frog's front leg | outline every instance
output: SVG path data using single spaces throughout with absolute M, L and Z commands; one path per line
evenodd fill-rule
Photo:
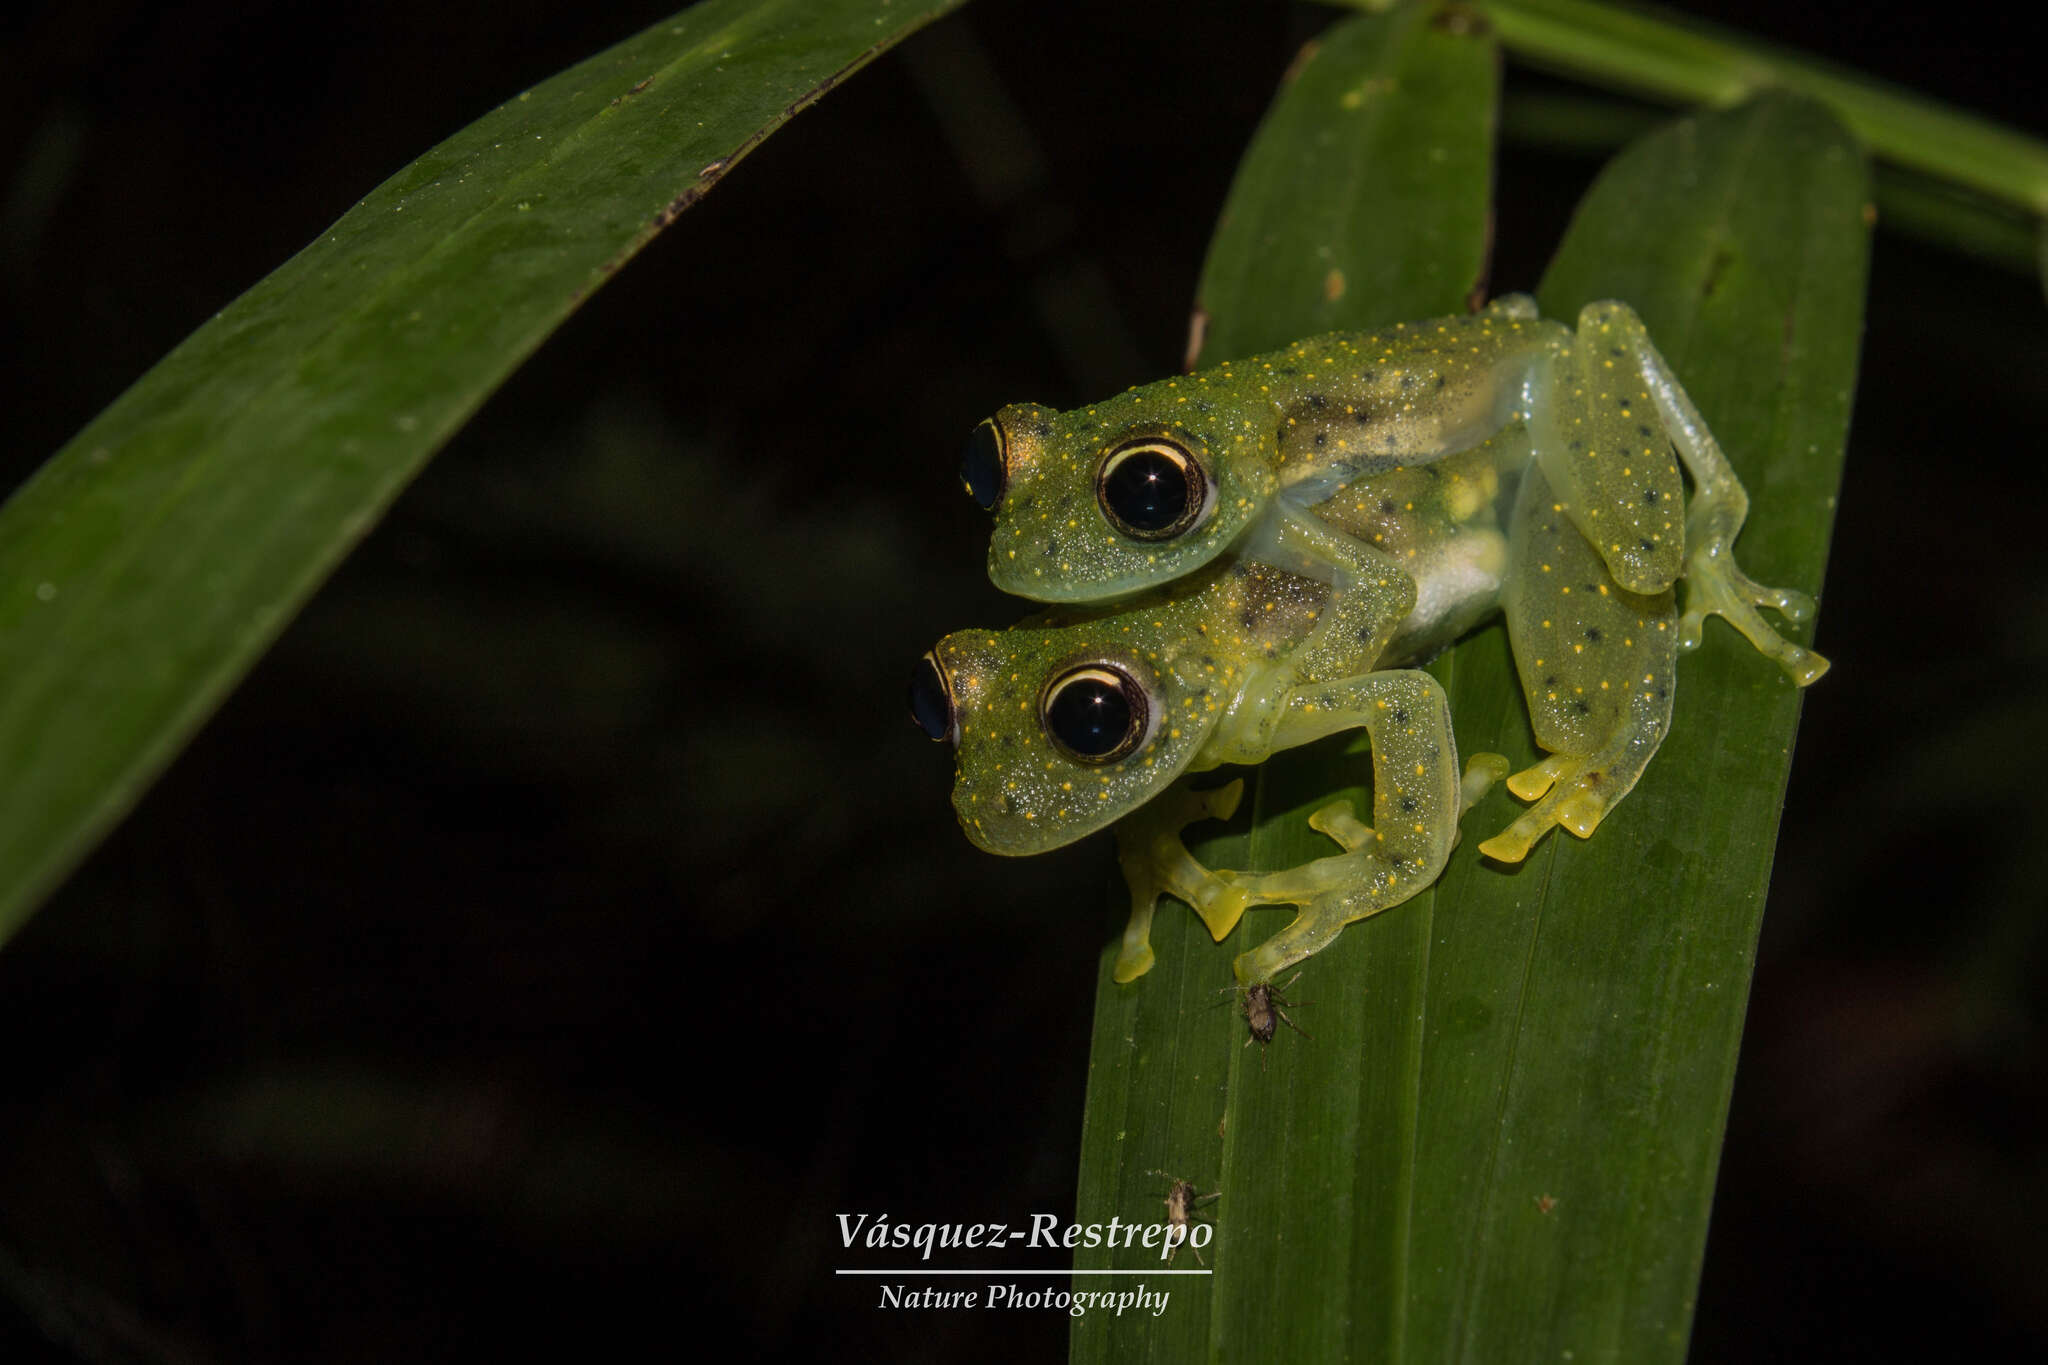
M 1351 851 L 1280 872 L 1237 879 L 1252 902 L 1289 902 L 1301 906 L 1295 920 L 1277 935 L 1236 959 L 1233 970 L 1242 984 L 1272 981 L 1282 970 L 1330 944 L 1345 925 L 1405 901 L 1437 879 L 1457 837 L 1457 819 L 1464 806 L 1465 788 L 1458 764 L 1447 699 L 1435 679 L 1419 670 L 1389 670 L 1326 683 L 1297 686 L 1287 697 L 1270 745 L 1286 749 L 1360 724 L 1368 730 L 1373 760 L 1374 814 L 1370 828 L 1334 805 L 1317 813 L 1318 825 Z
M 1114 981 L 1125 985 L 1152 969 L 1156 957 L 1148 941 L 1159 897 L 1170 893 L 1192 906 L 1219 943 L 1234 927 L 1252 901 L 1242 887 L 1204 867 L 1187 849 L 1180 833 L 1186 826 L 1208 819 L 1227 819 L 1238 806 L 1244 785 L 1241 779 L 1210 790 L 1195 791 L 1183 780 L 1115 825 L 1119 862 L 1131 895 L 1131 914 L 1113 972 Z
M 1379 660 L 1396 631 L 1416 608 L 1417 584 L 1392 556 L 1350 535 L 1282 497 L 1249 552 L 1250 556 L 1309 576 L 1329 578 L 1333 587 L 1314 628 L 1298 649 L 1295 665 L 1298 678 L 1310 680 L 1350 677 L 1372 668 Z
M 1584 839 L 1634 786 L 1670 727 L 1678 645 L 1673 595 L 1669 589 L 1654 595 L 1633 594 L 1610 578 L 1603 563 L 1562 510 L 1540 467 L 1529 471 L 1517 498 L 1503 606 L 1536 738 L 1551 755 L 1507 781 L 1515 796 L 1538 803 L 1479 849 L 1490 858 L 1518 862 L 1552 825 L 1561 826 Z
M 1706 615 L 1720 614 L 1802 687 L 1819 678 L 1828 667 L 1826 659 L 1782 637 L 1755 609 L 1766 605 L 1794 623 L 1811 616 L 1813 600 L 1801 592 L 1758 585 L 1736 566 L 1732 547 L 1747 514 L 1748 496 L 1707 426 L 1632 308 L 1607 300 L 1583 308 L 1572 343 L 1555 348 L 1532 365 L 1525 399 L 1539 459 L 1563 510 L 1597 551 L 1619 586 L 1644 595 L 1663 591 L 1682 573 L 1687 583 L 1685 612 L 1678 628 L 1681 649 L 1697 647 Z M 1692 501 L 1681 517 L 1682 484 L 1669 452 L 1674 446 L 1695 484 Z

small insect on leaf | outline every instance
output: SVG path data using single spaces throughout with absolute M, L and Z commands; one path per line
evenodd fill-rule
M 1290 1000 L 1283 993 L 1298 981 L 1302 973 L 1298 972 L 1283 985 L 1277 986 L 1269 982 L 1258 983 L 1242 989 L 1241 1011 L 1248 1027 L 1247 1048 L 1253 1041 L 1268 1045 L 1273 1041 L 1279 1024 L 1283 1023 L 1305 1038 L 1313 1038 L 1287 1015 L 1284 1007 L 1299 1007 L 1308 1003 Z M 1235 991 L 1237 987 L 1224 988 Z
M 1181 1245 L 1186 1245 L 1200 1264 L 1207 1266 L 1198 1247 L 1190 1239 L 1191 1213 L 1199 1206 L 1220 1198 L 1221 1190 L 1197 1196 L 1195 1183 L 1162 1170 L 1154 1169 L 1148 1173 L 1170 1181 L 1170 1188 L 1164 1200 L 1169 1230 L 1166 1261 L 1169 1266 Z

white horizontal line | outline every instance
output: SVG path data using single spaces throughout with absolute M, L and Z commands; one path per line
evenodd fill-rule
M 1212 1270 L 1066 1269 L 997 1269 L 981 1270 L 920 1268 L 872 1270 L 866 1269 L 838 1269 L 833 1273 L 844 1276 L 972 1276 L 993 1277 L 1047 1275 L 1137 1275 L 1208 1276 L 1214 1274 Z

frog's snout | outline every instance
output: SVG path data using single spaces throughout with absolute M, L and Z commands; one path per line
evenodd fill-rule
M 958 717 L 949 678 L 934 652 L 927 652 L 915 666 L 908 690 L 909 709 L 914 722 L 931 740 L 948 742 L 957 747 L 959 740 Z

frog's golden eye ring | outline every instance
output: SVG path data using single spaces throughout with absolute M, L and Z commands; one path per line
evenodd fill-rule
M 1097 498 L 1107 519 L 1125 536 L 1142 541 L 1162 541 L 1182 535 L 1200 521 L 1211 506 L 1207 477 L 1200 463 L 1184 446 L 1166 437 L 1150 436 L 1125 442 L 1105 454 L 1097 476 Z
M 981 423 L 969 437 L 961 460 L 960 477 L 968 492 L 984 510 L 993 511 L 1001 500 L 1005 487 L 1007 471 L 1006 438 L 1000 425 L 993 417 Z
M 1152 702 L 1147 691 L 1126 669 L 1111 663 L 1092 663 L 1070 667 L 1054 675 L 1040 694 L 1039 716 L 1045 733 L 1057 747 L 1080 762 L 1096 764 L 1112 762 L 1133 752 L 1145 739 L 1151 727 Z
M 912 720 L 934 741 L 948 741 L 957 747 L 959 740 L 958 717 L 948 678 L 932 652 L 927 652 L 915 667 L 907 693 Z

